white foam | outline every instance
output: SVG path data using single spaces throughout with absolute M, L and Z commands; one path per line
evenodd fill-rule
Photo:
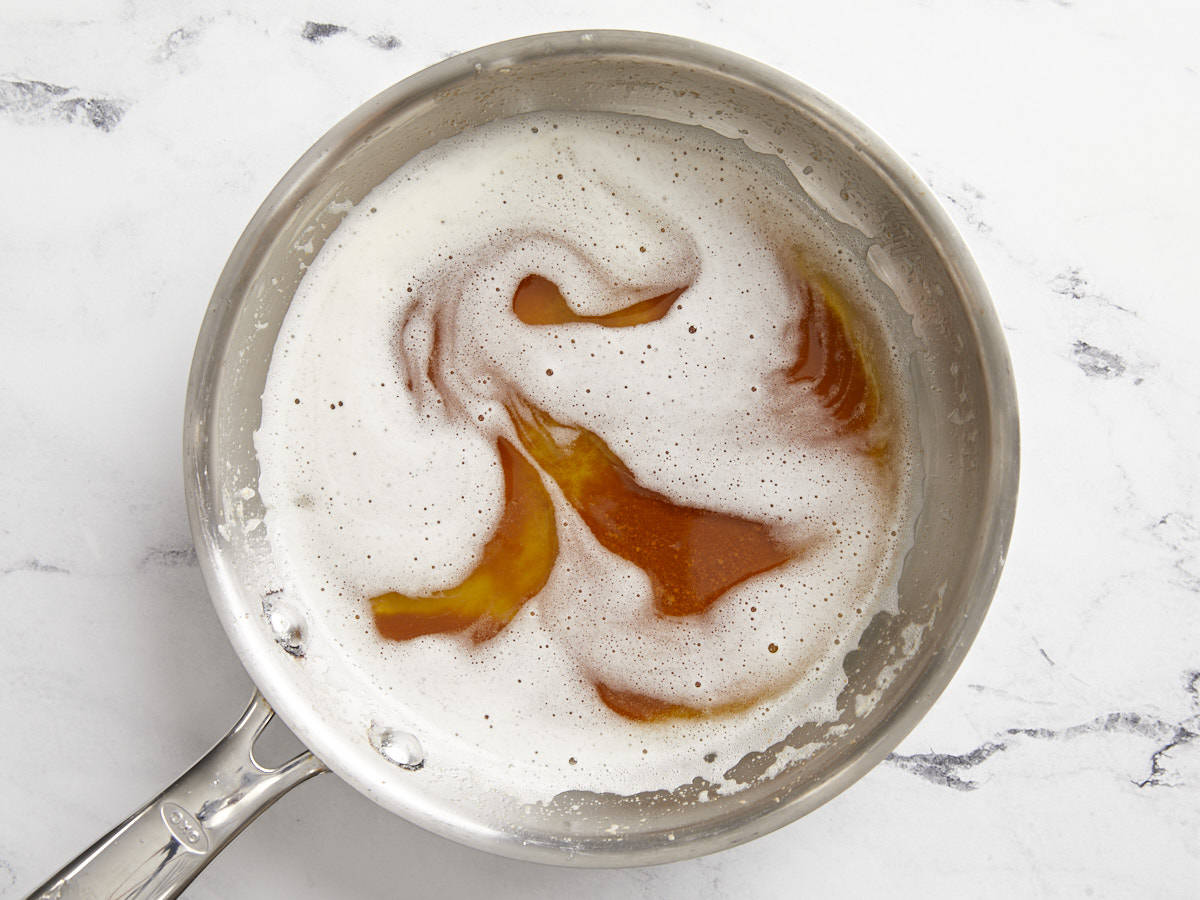
M 873 614 L 893 603 L 898 524 L 905 507 L 905 411 L 893 409 L 899 488 L 822 423 L 818 405 L 801 391 L 779 394 L 777 374 L 794 360 L 797 306 L 780 261 L 796 245 L 828 270 L 839 264 L 821 220 L 787 180 L 744 146 L 701 129 L 615 116 L 540 114 L 475 128 L 414 158 L 350 212 L 312 264 L 292 303 L 273 356 L 256 441 L 271 546 L 292 601 L 308 611 L 307 658 L 357 670 L 375 721 L 400 724 L 418 736 L 428 762 L 418 777 L 449 792 L 513 783 L 529 801 L 574 788 L 626 793 L 675 785 L 698 774 L 714 780 L 743 753 L 777 739 L 803 720 L 833 720 L 845 656 Z M 557 419 L 598 433 L 644 485 L 681 503 L 751 517 L 818 544 L 810 554 L 737 586 L 702 617 L 660 618 L 652 613 L 646 574 L 601 547 L 549 481 L 559 518 L 560 557 L 548 584 L 497 637 L 475 648 L 455 635 L 388 643 L 375 634 L 366 598 L 390 590 L 416 594 L 450 586 L 470 572 L 498 519 L 504 491 L 493 438 L 513 431 L 496 397 L 508 383 Z M 655 323 L 620 330 L 588 324 L 528 326 L 512 314 L 512 292 L 530 272 L 555 280 L 577 312 L 592 316 L 689 284 L 675 309 Z M 598 702 L 593 680 L 703 708 L 774 691 L 774 697 L 742 714 L 643 725 L 621 718 Z M 447 349 L 436 362 L 441 389 L 425 373 L 437 317 Z M 894 362 L 876 358 L 886 387 Z M 853 271 L 838 271 L 852 289 Z

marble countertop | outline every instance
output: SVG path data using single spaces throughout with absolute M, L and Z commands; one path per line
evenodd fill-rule
M 1194 357 L 1200 317 L 1194 266 L 1200 135 L 1200 8 L 1179 3 L 912 0 L 788 5 L 749 0 L 561 2 L 400 4 L 373 0 L 257 3 L 252 14 L 221 0 L 90 0 L 58 7 L 18 0 L 0 11 L 0 290 L 0 376 L 6 401 L 0 437 L 0 814 L 0 897 L 19 897 L 170 781 L 232 724 L 252 690 L 208 600 L 189 537 L 179 459 L 184 389 L 196 335 L 214 282 L 241 229 L 278 178 L 334 121 L 386 86 L 449 54 L 522 33 L 597 26 L 668 31 L 724 46 L 785 70 L 844 105 L 889 141 L 932 187 L 967 240 L 991 289 L 1012 352 L 1022 410 L 1022 487 L 1011 551 L 995 603 L 966 662 L 938 704 L 886 762 L 821 810 L 761 840 L 708 858 L 650 869 L 591 871 L 548 868 L 496 858 L 434 837 L 379 809 L 334 777 L 319 778 L 284 798 L 204 872 L 187 894 L 193 898 L 448 896 L 541 897 L 908 896 L 1195 896 L 1200 877 L 1200 372 Z

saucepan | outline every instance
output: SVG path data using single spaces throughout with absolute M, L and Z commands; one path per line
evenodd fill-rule
M 38 894 L 57 897 L 157 897 L 177 895 L 230 839 L 285 791 L 328 769 L 392 812 L 445 837 L 504 856 L 545 863 L 585 866 L 634 866 L 674 861 L 728 848 L 790 823 L 841 792 L 886 756 L 914 726 L 949 682 L 979 628 L 997 585 L 1014 516 L 1018 469 L 1017 407 L 1007 348 L 983 282 L 960 238 L 926 187 L 878 137 L 833 103 L 784 74 L 729 52 L 675 37 L 635 32 L 599 31 L 547 34 L 499 43 L 443 61 L 380 93 L 333 127 L 282 179 L 250 222 L 221 274 L 199 336 L 188 387 L 184 452 L 188 508 L 198 557 L 221 623 L 259 691 L 234 729 L 185 775 L 46 883 Z M 832 722 L 809 722 L 758 746 L 747 746 L 720 789 L 684 771 L 656 789 L 626 796 L 590 790 L 587 783 L 547 802 L 523 802 L 513 784 L 474 785 L 450 797 L 427 790 L 422 775 L 452 761 L 425 753 L 422 737 L 372 690 L 309 651 L 327 636 L 283 588 L 274 566 L 254 444 L 267 368 L 289 304 L 306 269 L 349 209 L 413 155 L 460 131 L 495 119 L 544 110 L 616 112 L 708 127 L 778 161 L 842 238 L 883 303 L 884 322 L 902 360 L 916 420 L 916 510 L 893 610 L 876 614 L 843 664 L 845 681 Z M 257 763 L 253 743 L 275 710 L 309 750 L 276 769 Z

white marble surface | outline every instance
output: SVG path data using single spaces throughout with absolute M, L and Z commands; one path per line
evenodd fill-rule
M 706 0 L 412 4 L 367 0 L 228 4 L 227 0 L 95 1 L 61 5 L 8 0 L 0 10 L 0 383 L 5 401 L 0 438 L 0 796 L 0 896 L 17 898 L 166 783 L 233 722 L 251 688 L 217 622 L 190 547 L 181 480 L 180 430 L 191 349 L 213 284 L 242 227 L 279 176 L 334 121 L 385 86 L 451 53 L 522 33 L 599 25 L 675 32 L 743 52 L 805 80 L 869 122 L 932 184 L 978 258 L 1009 340 L 1020 392 L 1024 450 L 1021 501 L 1006 573 L 978 642 L 947 693 L 893 757 L 828 806 L 771 836 L 713 857 L 648 870 L 566 871 L 501 860 L 430 836 L 379 809 L 330 776 L 286 796 L 204 873 L 188 893 L 194 898 L 448 896 L 542 897 L 907 896 L 1196 896 L 1200 882 L 1200 382 L 1195 349 L 1200 320 L 1194 265 L 1200 190 L 1200 12 L 1190 3 L 902 0 L 852 4 Z

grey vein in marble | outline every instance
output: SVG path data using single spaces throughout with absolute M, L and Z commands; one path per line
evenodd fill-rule
M 369 43 L 380 49 L 387 50 L 391 50 L 399 48 L 402 44 L 401 40 L 394 35 L 381 33 L 369 35 L 367 39 Z
M 403 45 L 401 39 L 393 34 L 382 32 L 372 33 L 364 37 L 351 30 L 348 26 L 331 23 L 322 23 L 309 20 L 304 23 L 300 33 L 301 38 L 310 43 L 317 44 L 337 35 L 348 34 L 364 40 L 370 45 L 376 48 L 387 51 L 397 49 Z
M 1007 744 L 1002 742 L 987 742 L 964 754 L 951 754 L 931 753 L 907 755 L 892 753 L 887 757 L 887 761 L 900 768 L 935 784 L 962 791 L 968 791 L 978 789 L 978 783 L 957 776 L 959 770 L 972 768 L 981 764 L 995 754 L 1007 749 Z
M 1162 759 L 1171 751 L 1190 742 L 1197 737 L 1197 733 L 1181 726 L 1169 742 L 1153 754 L 1151 758 L 1151 773 L 1145 780 L 1135 783 L 1140 788 L 1160 786 L 1165 783 L 1161 778 L 1167 774 L 1166 768 L 1162 764 Z
M 139 568 L 144 569 L 150 567 L 193 567 L 199 565 L 194 547 L 189 546 L 182 548 L 153 548 L 143 557 Z
M 16 874 L 12 866 L 5 859 L 0 859 L 0 889 L 6 889 L 16 885 Z
M 1075 340 L 1072 347 L 1072 357 L 1075 363 L 1085 375 L 1108 379 L 1117 378 L 1125 374 L 1127 369 L 1127 364 L 1117 353 L 1093 345 L 1083 340 Z
M 0 570 L 0 575 L 6 575 L 23 572 L 27 572 L 43 574 L 69 574 L 69 570 L 53 564 L 44 562 L 35 558 L 30 558 Z
M 305 40 L 315 44 L 330 37 L 348 31 L 346 26 L 330 23 L 320 23 L 312 21 L 306 21 L 301 32 L 301 37 Z
M 1177 576 L 1177 583 L 1186 590 L 1193 592 L 1200 592 L 1200 527 L 1194 518 L 1184 512 L 1174 511 L 1164 515 L 1156 521 L 1150 530 L 1151 534 L 1174 554 L 1173 568 Z
M 1137 735 L 1158 741 L 1166 739 L 1150 756 L 1148 777 L 1132 782 L 1139 788 L 1175 786 L 1165 761 L 1173 750 L 1186 745 L 1200 736 L 1200 670 L 1184 673 L 1184 690 L 1190 696 L 1194 713 L 1178 722 L 1172 722 L 1134 712 L 1116 712 L 1098 716 L 1088 722 L 1057 729 L 1041 727 L 1010 728 L 964 754 L 928 753 L 906 755 L 893 753 L 886 758 L 886 762 L 935 784 L 961 791 L 971 791 L 979 788 L 981 783 L 959 776 L 959 771 L 980 766 L 994 756 L 1012 748 L 1019 737 L 1040 740 L 1067 740 L 1086 735 L 1120 733 Z
M 161 45 L 158 56 L 160 61 L 165 61 L 174 56 L 184 48 L 191 44 L 201 35 L 201 24 L 207 24 L 207 20 L 193 25 L 183 25 L 170 32 Z
M 73 88 L 33 79 L 0 80 L 0 111 L 21 121 L 32 122 L 55 120 L 88 125 L 103 132 L 111 132 L 117 127 L 129 107 L 125 102 L 112 97 L 90 96 Z
M 964 180 L 961 184 L 961 194 L 956 194 L 945 191 L 940 192 L 943 199 L 949 204 L 961 210 L 963 220 L 981 234 L 990 234 L 993 230 L 992 226 L 982 219 L 978 210 L 979 201 L 986 199 L 985 193 Z
M 1135 317 L 1137 312 L 1113 301 L 1103 294 L 1094 290 L 1080 268 L 1075 266 L 1068 266 L 1051 279 L 1050 288 L 1053 293 L 1071 301 L 1085 302 L 1119 311 Z

